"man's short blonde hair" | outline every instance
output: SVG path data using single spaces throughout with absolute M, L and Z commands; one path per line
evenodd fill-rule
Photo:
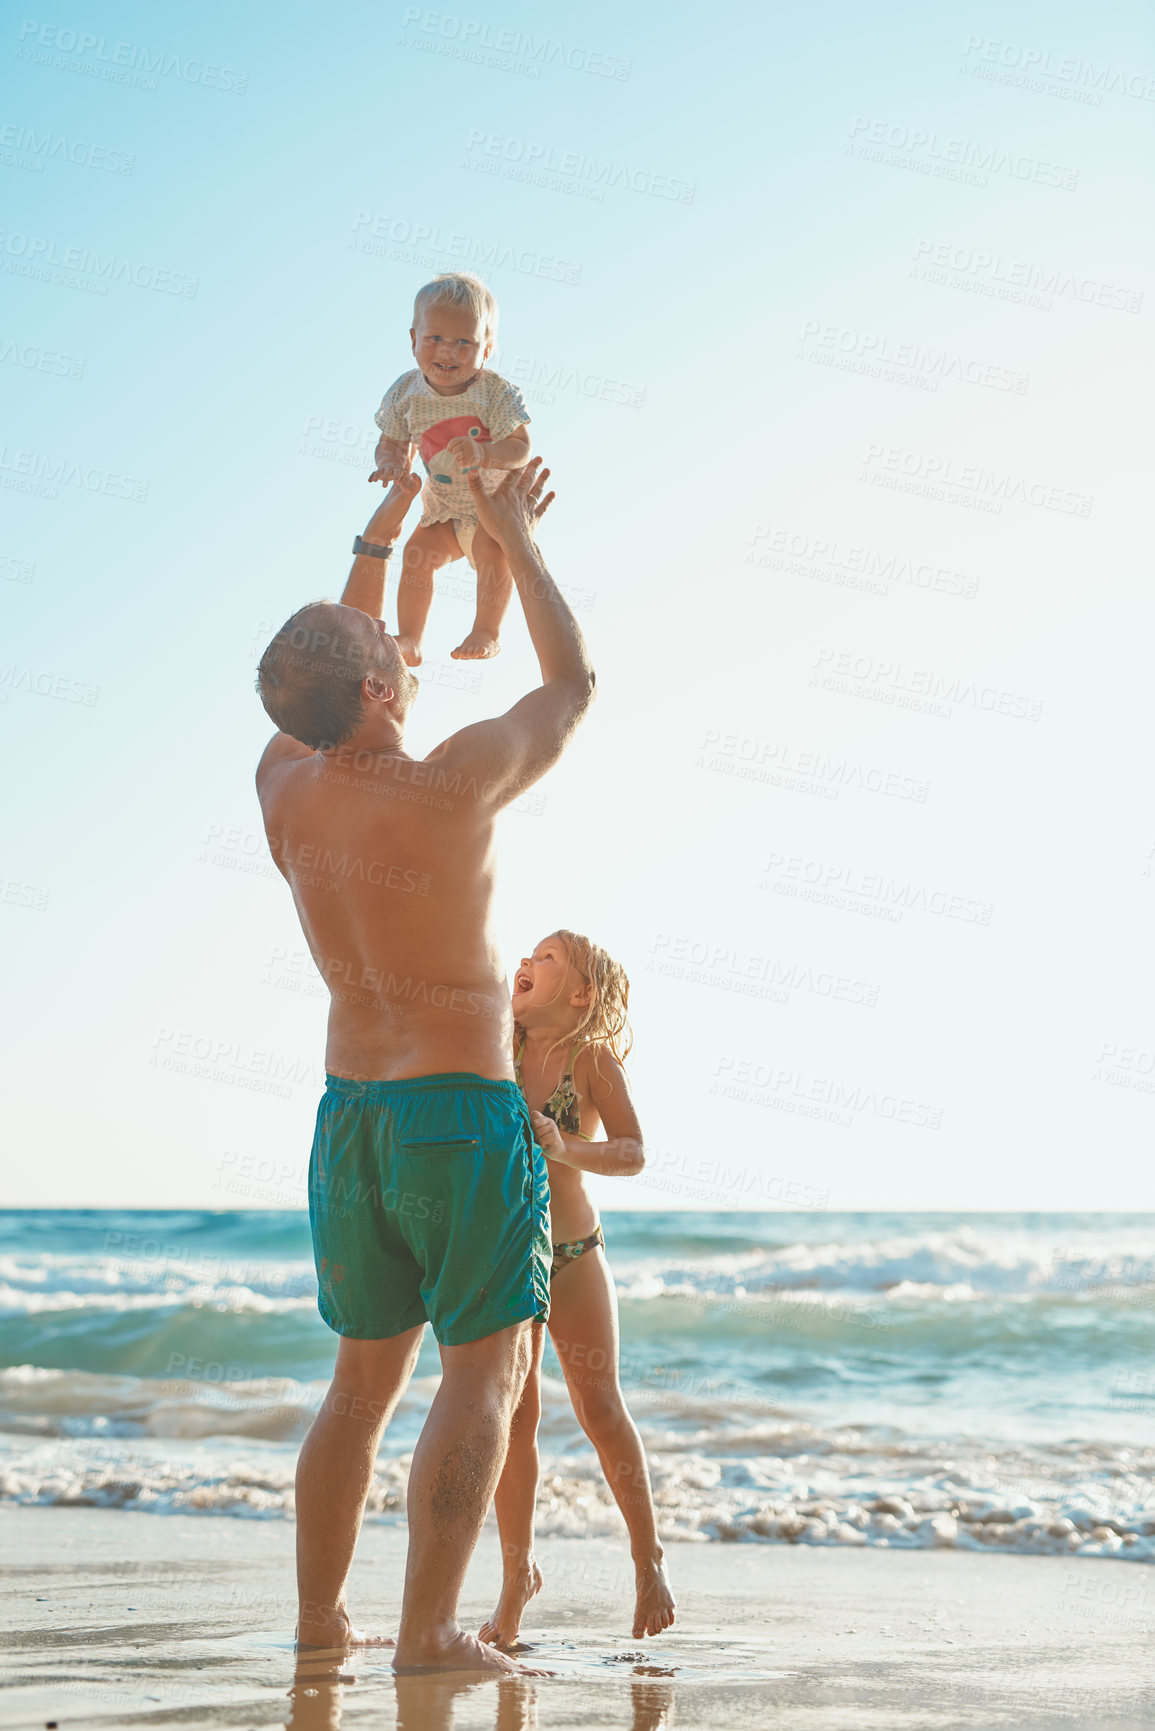
M 450 305 L 465 310 L 472 311 L 484 328 L 486 342 L 495 340 L 498 320 L 497 304 L 490 290 L 480 279 L 466 274 L 444 273 L 423 286 L 414 299 L 413 320 L 415 328 L 422 312 L 435 305 Z

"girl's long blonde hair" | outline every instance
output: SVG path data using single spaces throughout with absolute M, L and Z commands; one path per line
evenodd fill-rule
M 580 1021 L 570 1034 L 550 1045 L 550 1052 L 557 1045 L 569 1043 L 572 1048 L 580 1043 L 593 1046 L 596 1065 L 597 1047 L 604 1046 L 623 1065 L 633 1046 L 633 1034 L 628 1015 L 629 981 L 623 967 L 585 935 L 559 928 L 551 935 L 560 938 L 566 946 L 572 966 L 592 989 L 589 1003 Z

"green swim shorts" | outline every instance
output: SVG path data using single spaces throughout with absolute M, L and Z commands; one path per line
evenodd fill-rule
M 549 1307 L 548 1181 L 541 1149 L 535 1144 L 525 1101 L 515 1083 L 456 1073 L 393 1081 L 356 1081 L 330 1075 L 319 1107 L 307 1183 L 321 1318 L 340 1335 L 365 1339 L 385 1339 L 429 1321 L 440 1344 L 463 1345 L 530 1318 L 545 1320 Z

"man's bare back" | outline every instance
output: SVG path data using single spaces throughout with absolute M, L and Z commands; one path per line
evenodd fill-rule
M 330 752 L 287 764 L 267 784 L 264 820 L 274 859 L 289 881 L 312 956 L 331 994 L 325 1067 L 329 1074 L 389 1080 L 460 1070 L 495 1079 L 511 1076 L 511 1015 L 504 969 L 491 928 L 496 812 L 468 750 L 452 740 L 421 761 L 400 753 Z

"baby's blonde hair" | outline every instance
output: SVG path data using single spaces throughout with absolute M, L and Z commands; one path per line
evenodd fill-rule
M 589 1003 L 580 1021 L 565 1040 L 575 1046 L 580 1043 L 593 1046 L 596 1065 L 597 1048 L 604 1045 L 622 1065 L 633 1047 L 633 1034 L 628 1015 L 629 981 L 624 968 L 603 949 L 586 936 L 566 929 L 558 929 L 552 935 L 561 939 L 566 946 L 571 964 L 592 989 Z
M 413 320 L 415 328 L 423 310 L 436 305 L 451 305 L 460 309 L 471 311 L 484 326 L 486 342 L 495 340 L 498 320 L 498 308 L 494 297 L 488 287 L 478 278 L 465 274 L 443 273 L 419 289 L 414 301 Z

